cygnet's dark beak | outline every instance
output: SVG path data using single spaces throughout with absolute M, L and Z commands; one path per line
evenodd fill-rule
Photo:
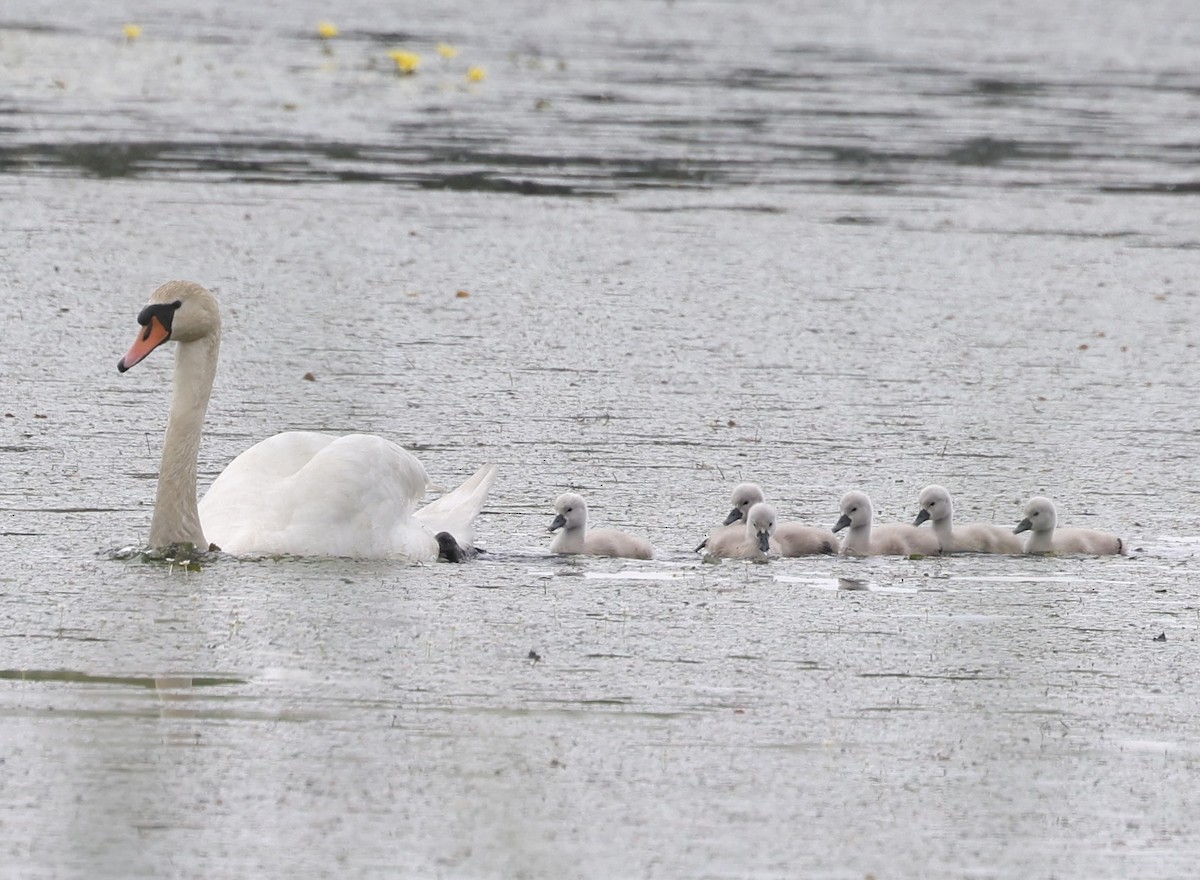
M 1017 534 L 1032 529 L 1032 524 L 1029 518 L 1023 518 L 1014 529 L 1012 533 Z
M 723 522 L 727 526 L 742 520 L 742 510 L 738 507 L 734 507 Z
M 848 515 L 843 514 L 834 526 L 832 531 L 837 532 L 847 527 L 852 523 Z
M 770 547 L 769 542 L 770 536 L 767 531 L 757 531 L 759 549 L 764 553 L 769 552 Z
M 913 524 L 915 526 L 919 526 L 926 521 L 930 519 L 930 515 L 927 509 L 922 508 L 917 515 Z
M 565 527 L 566 523 L 565 517 L 561 514 L 557 514 L 549 527 L 548 531 L 553 532 L 561 528 Z

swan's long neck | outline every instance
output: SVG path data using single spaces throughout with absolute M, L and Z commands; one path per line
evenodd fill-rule
M 1046 530 L 1031 531 L 1026 544 L 1026 553 L 1048 553 L 1052 551 L 1054 528 Z
M 554 552 L 570 554 L 582 554 L 585 548 L 586 526 L 564 526 L 554 540 L 552 548 Z
M 851 554 L 870 555 L 872 523 L 869 519 L 865 524 L 853 525 L 848 528 L 843 546 L 843 550 Z
M 953 545 L 953 536 L 952 515 L 948 515 L 939 519 L 931 520 L 931 525 L 934 533 L 943 547 L 949 547 Z
M 150 532 L 150 546 L 155 548 L 177 543 L 192 543 L 200 552 L 209 549 L 201 525 L 197 505 L 197 461 L 204 420 L 215 376 L 219 347 L 219 334 L 215 333 L 197 340 L 178 344 L 174 374 L 172 402 L 165 436 L 154 512 Z

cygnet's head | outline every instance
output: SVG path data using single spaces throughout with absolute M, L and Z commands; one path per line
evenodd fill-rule
M 556 515 L 549 528 L 550 533 L 564 527 L 567 531 L 585 528 L 587 520 L 587 507 L 583 498 L 575 493 L 564 493 L 557 498 L 554 504 Z
M 172 281 L 159 287 L 152 295 L 149 302 L 138 315 L 138 322 L 142 328 L 128 352 L 118 363 L 118 371 L 124 372 L 142 360 L 157 347 L 170 340 L 184 343 L 191 342 L 219 333 L 221 325 L 218 302 L 212 294 L 200 285 L 184 281 Z
M 919 495 L 919 511 L 913 524 L 917 526 L 928 520 L 935 522 L 952 517 L 953 509 L 950 493 L 944 488 L 938 485 L 931 485 L 924 488 Z
M 859 527 L 871 524 L 873 516 L 873 508 L 869 497 L 865 492 L 856 490 L 844 494 L 840 502 L 841 516 L 832 530 L 836 532 L 847 527 Z
M 736 486 L 731 494 L 732 509 L 723 523 L 729 525 L 741 521 L 746 521 L 749 509 L 755 504 L 764 501 L 764 496 L 760 487 L 752 483 L 743 483 Z
M 1029 530 L 1036 532 L 1052 531 L 1056 525 L 1056 511 L 1053 503 L 1050 499 L 1043 496 L 1035 496 L 1028 501 L 1023 510 L 1023 518 L 1014 529 L 1014 533 L 1019 533 Z
M 751 507 L 747 515 L 747 529 L 757 540 L 759 549 L 764 553 L 768 552 L 770 548 L 769 541 L 776 528 L 776 510 L 768 503 L 758 502 Z

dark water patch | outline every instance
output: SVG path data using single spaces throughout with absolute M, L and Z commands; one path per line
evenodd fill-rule
M 166 676 L 155 677 L 139 676 L 114 676 L 96 675 L 77 670 L 63 669 L 48 670 L 28 669 L 2 669 L 0 673 L 0 680 L 34 682 L 51 682 L 75 684 L 93 684 L 114 685 L 154 689 L 163 687 L 164 682 L 173 687 L 185 686 L 198 687 L 208 687 L 246 684 L 245 679 L 214 676 L 210 677 Z
M 1102 185 L 1097 188 L 1099 192 L 1111 194 L 1130 195 L 1193 195 L 1200 194 L 1200 181 L 1188 181 L 1184 182 L 1170 182 L 1139 184 L 1111 185 Z
M 71 635 L 65 631 L 56 631 L 52 633 L 8 633 L 0 634 L 0 638 L 11 639 L 42 639 L 55 641 L 90 642 L 104 643 L 112 640 L 94 636 Z
M 830 74 L 813 70 L 798 71 L 759 67 L 743 67 L 734 69 L 722 77 L 721 84 L 729 88 L 765 91 L 802 89 L 811 92 L 815 86 L 822 86 L 832 78 Z
M 946 152 L 942 158 L 953 164 L 972 166 L 994 166 L 1014 160 L 1026 160 L 1034 158 L 1047 158 L 1048 154 L 1060 158 L 1067 158 L 1071 154 L 1060 147 L 1054 151 L 1049 151 L 1046 146 L 1038 147 L 1016 140 L 984 137 L 970 139 Z
M 1046 85 L 1041 83 L 986 77 L 981 77 L 970 80 L 970 91 L 991 97 L 1024 96 L 1038 95 L 1046 91 Z
M 531 180 L 515 180 L 480 171 L 468 173 L 434 176 L 419 180 L 417 185 L 425 189 L 436 189 L 457 192 L 472 192 L 548 196 L 566 196 L 580 194 L 575 188 L 564 185 L 539 183 Z

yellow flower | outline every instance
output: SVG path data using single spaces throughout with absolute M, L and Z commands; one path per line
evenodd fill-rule
M 486 76 L 486 71 L 481 67 L 473 66 L 468 68 L 466 75 L 469 82 L 480 82 L 484 80 Z
M 436 47 L 436 51 L 442 58 L 451 59 L 455 57 L 459 54 L 459 50 L 452 45 L 445 43 L 439 43 Z
M 319 21 L 316 26 L 317 33 L 320 38 L 328 40 L 339 36 L 339 29 L 334 23 L 327 21 Z
M 407 75 L 414 73 L 419 66 L 421 60 L 419 55 L 415 53 L 403 50 L 393 50 L 387 54 L 395 63 L 398 74 Z
M 142 26 L 132 23 L 128 23 L 123 26 L 122 30 L 123 34 L 127 40 L 132 42 L 140 37 L 142 33 Z

